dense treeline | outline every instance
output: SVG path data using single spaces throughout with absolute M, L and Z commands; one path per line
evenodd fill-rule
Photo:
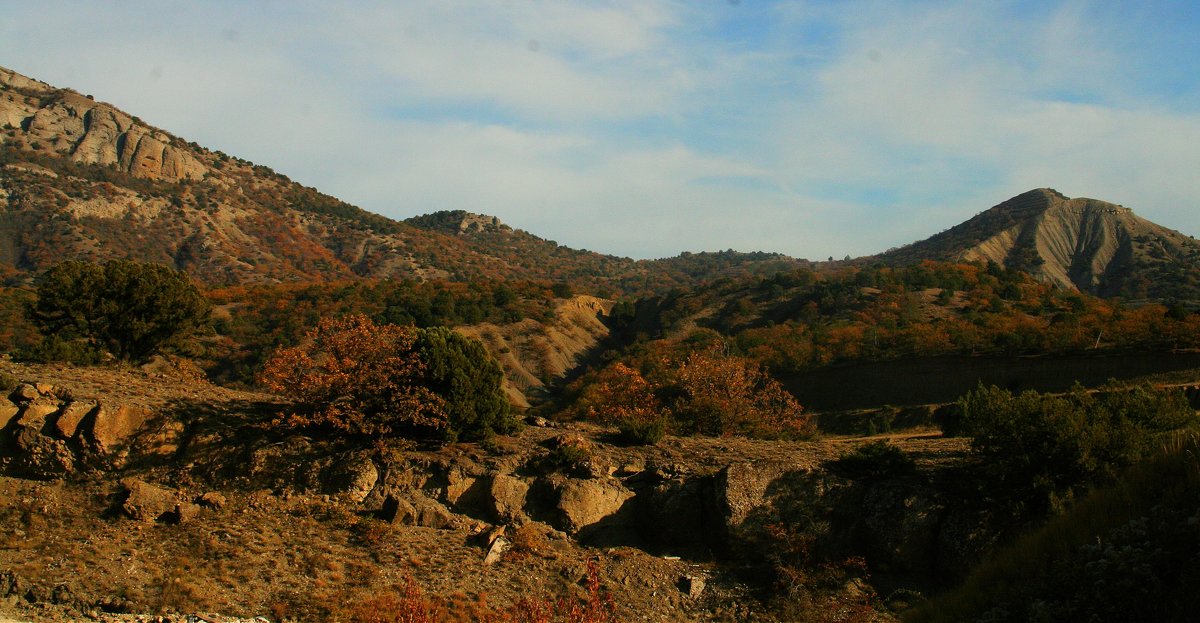
M 1010 354 L 1070 352 L 1099 348 L 1191 348 L 1200 344 L 1200 317 L 1182 308 L 1154 304 L 1132 307 L 1039 283 L 1024 273 L 991 264 L 927 262 L 900 268 L 878 266 L 846 269 L 827 275 L 801 269 L 748 283 L 728 280 L 690 294 L 678 293 L 642 304 L 629 331 L 669 338 L 694 326 L 712 329 L 727 337 L 736 351 L 769 367 L 776 374 L 789 374 L 841 361 L 886 359 L 953 354 Z

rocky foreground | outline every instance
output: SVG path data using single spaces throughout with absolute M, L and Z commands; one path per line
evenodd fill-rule
M 487 443 L 426 447 L 401 441 L 367 443 L 280 431 L 270 423 L 285 405 L 273 396 L 230 391 L 182 377 L 168 367 L 122 370 L 0 364 L 0 375 L 11 380 L 0 403 L 0 611 L 24 620 L 127 620 L 154 615 L 180 621 L 187 614 L 281 620 L 317 620 L 340 616 L 341 609 L 411 582 L 455 612 L 513 603 L 531 595 L 586 597 L 586 575 L 591 564 L 623 621 L 756 620 L 755 570 L 763 564 L 763 530 L 796 509 L 862 542 L 879 578 L 877 590 L 965 568 L 980 545 L 971 539 L 979 520 L 931 482 L 946 478 L 965 457 L 966 443 L 932 433 L 897 437 L 893 441 L 917 461 L 918 474 L 865 480 L 826 469 L 827 462 L 847 452 L 858 441 L 763 442 L 735 439 L 668 439 L 654 447 L 620 447 L 600 428 L 535 420 L 519 434 Z M 847 591 L 869 590 L 855 583 Z

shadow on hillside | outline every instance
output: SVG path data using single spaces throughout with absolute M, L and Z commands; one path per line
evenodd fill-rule
M 176 468 L 184 470 L 187 479 L 219 488 L 257 489 L 262 488 L 283 489 L 296 479 L 296 472 L 339 449 L 334 441 L 321 442 L 282 428 L 274 424 L 287 407 L 283 404 L 265 401 L 236 400 L 216 403 L 198 400 L 174 400 L 160 410 L 163 418 L 183 425 L 174 455 L 171 460 Z

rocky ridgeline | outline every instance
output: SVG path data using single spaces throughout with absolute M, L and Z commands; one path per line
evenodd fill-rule
M 113 107 L 66 89 L 58 89 L 0 67 L 0 86 L 7 87 L 0 91 L 0 127 L 19 129 L 21 138 L 28 144 L 50 149 L 78 163 L 112 165 L 134 177 L 178 180 L 202 178 L 208 169 L 176 139 L 161 131 L 143 124 Z

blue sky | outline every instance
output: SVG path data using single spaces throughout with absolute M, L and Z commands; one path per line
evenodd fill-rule
M 572 247 L 640 258 L 726 248 L 777 251 L 814 259 L 869 254 L 929 236 L 1020 192 L 1042 186 L 1120 203 L 1166 226 L 1200 236 L 1200 2 L 774 2 L 743 0 L 573 2 L 524 0 L 408 2 L 153 2 L 103 1 L 7 3 L 0 7 L 0 64 L 38 79 L 93 95 L 180 136 L 267 166 L 369 210 L 399 219 L 446 208 L 484 213 Z

